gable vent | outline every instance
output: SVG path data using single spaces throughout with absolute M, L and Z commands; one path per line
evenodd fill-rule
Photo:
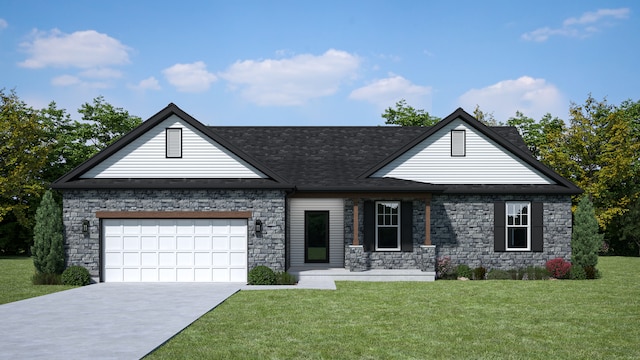
M 182 128 L 166 128 L 166 158 L 182 158 Z
M 456 157 L 461 157 L 466 156 L 466 135 L 465 130 L 451 130 L 451 156 Z

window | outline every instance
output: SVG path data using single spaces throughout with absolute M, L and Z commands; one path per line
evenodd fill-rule
M 531 236 L 530 205 L 530 202 L 507 202 L 505 207 L 506 209 L 506 250 L 531 250 L 530 241 Z
M 465 130 L 451 130 L 451 157 L 462 157 L 466 156 L 466 135 Z
M 376 204 L 376 250 L 393 251 L 397 251 L 401 250 L 401 246 L 400 241 L 401 237 L 400 230 L 400 201 L 378 201 Z
M 166 128 L 166 158 L 182 158 L 182 128 Z

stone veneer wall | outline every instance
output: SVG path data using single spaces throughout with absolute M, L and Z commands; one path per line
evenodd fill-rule
M 436 249 L 421 247 L 424 242 L 425 220 L 425 200 L 413 199 L 413 228 L 414 252 L 364 252 L 362 247 L 352 247 L 353 241 L 353 199 L 345 199 L 345 268 L 355 271 L 371 269 L 421 269 L 425 271 L 434 271 L 436 259 L 448 256 L 454 265 L 465 264 L 474 267 L 483 266 L 490 269 L 511 269 L 529 266 L 543 266 L 547 260 L 559 257 L 569 260 L 571 256 L 571 236 L 572 226 L 571 197 L 562 195 L 492 195 L 434 194 L 431 203 L 431 241 Z M 544 222 L 543 227 L 544 252 L 494 252 L 494 201 L 543 201 Z M 363 244 L 363 200 L 359 200 L 359 245 Z M 397 200 L 384 198 L 370 200 Z
M 430 269 L 430 265 L 424 263 L 423 255 L 423 251 L 420 246 L 424 244 L 425 232 L 425 205 L 424 200 L 418 200 L 414 199 L 412 202 L 413 210 L 413 228 L 414 252 L 391 251 L 383 252 L 379 251 L 367 252 L 348 247 L 353 244 L 353 199 L 345 199 L 345 209 L 344 213 L 345 219 L 345 268 L 355 271 L 360 271 L 370 269 L 422 269 L 425 271 L 435 271 Z M 364 226 L 364 217 L 363 213 L 364 205 L 364 198 L 359 201 L 358 227 L 359 225 L 359 244 L 362 245 L 364 240 L 363 230 Z M 356 260 L 356 255 L 359 251 L 363 252 L 366 258 L 364 262 Z M 384 200 L 398 200 L 396 199 L 381 198 L 379 199 L 366 199 L 371 201 Z
M 99 276 L 100 258 L 100 231 L 99 220 L 94 215 L 98 211 L 252 211 L 253 217 L 248 219 L 248 269 L 264 264 L 276 271 L 285 271 L 285 191 L 277 190 L 144 190 L 64 190 L 63 195 L 63 219 L 65 230 L 65 242 L 66 266 L 77 265 L 86 267 L 94 278 Z M 260 219 L 263 224 L 263 232 L 257 237 L 254 230 L 254 219 Z M 89 235 L 83 235 L 81 229 L 83 220 L 89 220 Z
M 501 269 L 505 270 L 533 266 L 543 266 L 547 260 L 559 257 L 570 260 L 571 250 L 572 217 L 570 196 L 564 195 L 456 195 L 434 194 L 431 205 L 431 234 L 432 244 L 436 245 L 436 258 L 450 257 L 453 265 L 466 264 L 473 268 L 483 266 L 489 269 Z M 543 252 L 520 251 L 494 252 L 494 201 L 527 201 L 543 203 Z

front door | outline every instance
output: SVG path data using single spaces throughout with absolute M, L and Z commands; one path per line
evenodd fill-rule
M 329 211 L 305 211 L 305 263 L 329 263 Z

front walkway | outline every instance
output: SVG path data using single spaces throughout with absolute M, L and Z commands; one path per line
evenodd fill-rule
M 138 359 L 149 353 L 242 288 L 245 284 L 149 283 L 101 283 L 0 305 L 0 359 Z

